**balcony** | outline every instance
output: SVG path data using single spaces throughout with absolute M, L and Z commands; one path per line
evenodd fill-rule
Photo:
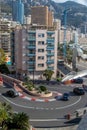
M 47 53 L 47 56 L 54 56 L 54 52 L 50 53 Z
M 36 64 L 35 63 L 35 61 L 27 61 L 27 64 L 32 65 Z
M 48 37 L 47 39 L 47 43 L 51 43 L 49 42 L 54 43 L 55 39 L 51 37 Z
M 49 50 L 54 50 L 54 46 L 47 46 L 47 50 L 46 48 L 47 52 Z
M 50 70 L 54 70 L 54 67 L 49 67 L 46 69 Z
M 33 56 L 31 57 L 35 56 L 35 53 L 28 53 L 27 56 Z
M 47 60 L 47 64 L 54 64 L 54 60 Z
M 54 42 L 48 42 L 45 44 L 52 46 L 53 45 L 54 47 Z
M 29 72 L 33 72 L 34 70 L 34 68 L 29 68 L 28 70 Z
M 36 37 L 34 36 L 29 36 L 27 39 L 27 41 L 36 41 Z
M 54 34 L 56 32 L 52 31 L 48 31 L 47 34 Z
M 27 30 L 27 33 L 32 34 L 36 34 L 36 31 L 32 30 Z
M 37 47 L 34 45 L 29 45 L 28 44 L 27 49 L 35 49 Z

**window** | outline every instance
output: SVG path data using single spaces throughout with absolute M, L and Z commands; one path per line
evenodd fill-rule
M 38 52 L 44 52 L 44 49 L 38 49 Z
M 44 45 L 44 41 L 38 41 L 38 45 Z
M 38 67 L 44 67 L 44 64 L 38 64 Z
M 43 33 L 39 33 L 38 36 L 39 37 L 44 37 L 44 34 Z
M 44 59 L 44 56 L 38 56 L 38 60 L 40 60 Z

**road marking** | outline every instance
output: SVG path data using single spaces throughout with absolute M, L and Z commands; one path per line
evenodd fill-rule
M 29 108 L 33 109 L 35 107 L 31 107 L 20 105 L 15 103 L 3 96 L 2 96 L 5 100 L 14 105 L 20 107 L 25 108 Z
M 42 110 L 40 109 L 49 110 L 55 110 L 64 109 L 72 106 L 78 103 L 78 101 L 79 103 L 81 99 L 81 95 L 78 100 L 72 104 L 67 105 L 62 107 L 52 108 L 47 108 L 43 107 L 45 108 L 36 107 L 32 107 L 20 105 L 13 102 L 7 98 L 2 95 L 2 97 L 10 103 L 14 105 L 20 107 L 28 109 L 27 108 L 33 109 L 37 109 Z
M 45 122 L 49 121 L 47 122 L 52 121 L 63 121 L 64 120 L 65 122 L 65 118 L 61 118 L 63 119 L 30 119 L 30 121 L 36 122 L 40 121 L 39 122 L 47 121 Z
M 56 108 L 54 108 L 58 110 L 61 109 L 67 108 L 72 106 L 78 103 L 78 101 L 79 103 L 81 99 L 81 95 L 78 100 L 72 104 L 70 104 L 66 106 Z

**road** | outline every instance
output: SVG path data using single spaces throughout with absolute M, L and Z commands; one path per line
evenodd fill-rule
M 87 70 L 87 61 L 80 60 L 79 62 L 77 61 L 76 65 L 79 70 Z
M 72 124 L 68 124 L 67 121 L 64 116 L 69 113 L 73 116 L 74 112 L 78 109 L 83 107 L 87 105 L 87 100 L 86 102 L 87 96 L 87 94 L 86 94 L 83 96 L 77 96 L 73 94 L 73 88 L 77 85 L 67 85 L 69 86 L 64 85 L 60 84 L 62 85 L 53 85 L 47 86 L 48 89 L 53 92 L 53 96 L 49 98 L 42 98 L 34 97 L 30 96 L 25 93 L 22 94 L 26 96 L 20 96 L 15 98 L 11 98 L 4 95 L 2 94 L 4 93 L 9 89 L 11 88 L 7 87 L 0 87 L 0 93 L 1 93 L 0 97 L 0 101 L 2 101 L 9 102 L 13 108 L 14 111 L 17 112 L 24 112 L 28 114 L 30 118 L 30 124 L 34 126 L 35 127 L 58 127 L 70 125 Z M 55 96 L 61 97 L 60 96 L 60 94 L 63 94 L 65 92 L 69 92 L 70 94 L 70 100 L 68 101 L 63 101 L 59 99 L 56 99 Z M 36 100 L 31 100 L 29 99 L 36 98 Z M 24 98 L 25 97 L 27 98 Z

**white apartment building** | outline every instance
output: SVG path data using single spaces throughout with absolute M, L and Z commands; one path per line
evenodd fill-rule
M 31 26 L 32 27 L 27 26 L 29 27 L 16 27 L 15 32 L 15 61 L 17 73 L 20 73 L 21 75 L 26 74 L 32 79 L 34 74 L 34 78 L 37 79 L 43 78 L 43 72 L 47 69 L 54 71 L 53 78 L 56 78 L 57 72 L 57 56 L 58 34 L 58 30 L 57 30 L 53 28 L 47 29 L 46 27 L 42 26 L 35 27 Z

